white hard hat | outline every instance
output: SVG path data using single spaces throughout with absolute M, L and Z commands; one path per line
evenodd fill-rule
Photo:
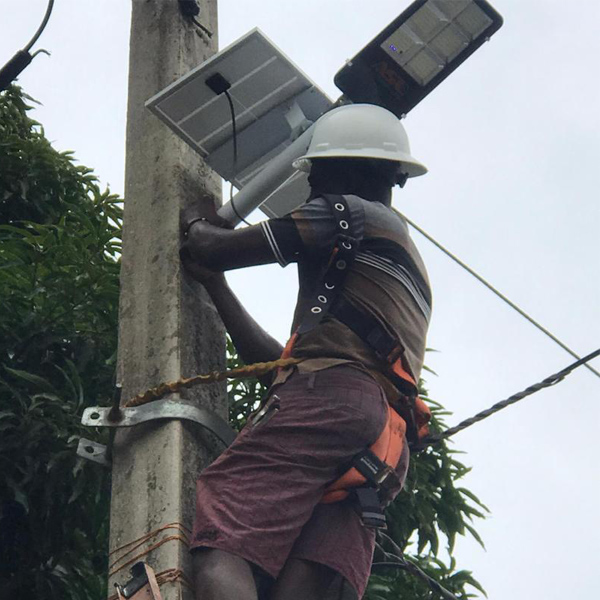
M 428 169 L 411 155 L 408 137 L 404 128 L 399 119 L 387 109 L 372 104 L 349 104 L 334 109 L 326 113 L 317 120 L 309 147 L 306 154 L 294 161 L 293 166 L 300 171 L 310 172 L 311 159 L 330 158 L 366 158 L 400 162 L 400 171 L 409 177 L 416 177 L 426 173 Z

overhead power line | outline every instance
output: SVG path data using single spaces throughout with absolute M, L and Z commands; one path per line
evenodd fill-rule
M 401 215 L 407 222 L 412 227 L 479 281 L 507 304 L 567 352 L 573 357 L 581 360 L 581 356 L 576 353 L 548 330 L 526 313 L 519 307 L 489 283 L 481 276 L 438 242 L 430 235 L 403 214 Z M 600 373 L 588 364 L 583 365 L 600 379 Z
M 470 418 L 466 419 L 455 426 L 447 429 L 439 433 L 430 435 L 418 444 L 418 449 L 422 449 L 429 445 L 442 441 L 487 418 L 525 398 L 541 390 L 555 385 L 561 382 L 573 371 L 581 366 L 587 365 L 588 361 L 592 360 L 600 356 L 600 348 L 558 372 L 548 377 L 541 382 L 530 386 L 524 390 L 509 397 L 508 399 L 498 402 L 488 409 L 482 411 Z

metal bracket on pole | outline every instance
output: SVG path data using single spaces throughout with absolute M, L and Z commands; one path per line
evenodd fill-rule
M 158 400 L 141 406 L 129 408 L 123 408 L 116 413 L 111 407 L 90 407 L 84 410 L 81 422 L 84 426 L 97 427 L 129 427 L 146 422 L 164 419 L 181 419 L 191 421 L 201 426 L 216 436 L 225 446 L 229 446 L 236 437 L 236 433 L 226 421 L 213 412 L 186 403 L 169 400 Z M 106 466 L 110 465 L 108 458 L 108 447 L 82 438 L 79 443 L 77 454 Z
M 313 121 L 309 120 L 300 106 L 297 101 L 293 101 L 293 102 L 284 116 L 291 129 L 291 134 L 290 139 L 294 141 L 313 124 Z
M 76 454 L 81 457 L 98 463 L 106 467 L 110 467 L 111 463 L 108 459 L 108 450 L 107 446 L 84 438 L 80 438 Z
M 265 200 L 269 194 L 279 187 L 293 172 L 292 164 L 294 160 L 305 154 L 308 148 L 312 135 L 314 123 L 282 152 L 274 158 L 233 197 L 237 213 L 243 217 L 247 216 Z M 218 214 L 233 225 L 240 224 L 240 219 L 229 202 L 219 209 Z
M 315 123 L 307 119 L 297 102 L 294 102 L 285 115 L 286 120 L 292 131 L 291 137 L 292 143 L 275 157 L 268 162 L 265 167 L 242 188 L 238 193 L 233 196 L 234 210 L 231 202 L 224 204 L 218 211 L 219 215 L 236 227 L 241 221 L 239 216 L 244 218 L 263 203 L 273 192 L 293 176 L 295 171 L 292 165 L 295 160 L 306 154 L 314 131 Z M 342 96 L 328 108 L 328 110 L 351 103 L 346 96 Z M 306 198 L 301 198 L 299 204 Z
M 190 404 L 171 400 L 159 400 L 141 406 L 129 408 L 123 408 L 119 417 L 115 420 L 109 415 L 111 407 L 90 407 L 85 410 L 81 421 L 83 425 L 94 427 L 130 427 L 145 422 L 162 419 L 181 419 L 195 422 L 215 435 L 224 445 L 229 446 L 235 438 L 236 434 L 226 421 L 211 411 L 199 408 Z

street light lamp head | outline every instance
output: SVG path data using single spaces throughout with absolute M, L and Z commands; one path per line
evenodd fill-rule
M 404 116 L 499 29 L 503 23 L 503 19 L 486 0 L 418 0 L 411 5 L 336 74 L 335 83 L 352 102 L 367 102 L 386 107 L 400 117 Z

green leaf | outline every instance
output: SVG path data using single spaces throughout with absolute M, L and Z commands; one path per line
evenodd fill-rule
M 5 366 L 5 370 L 9 373 L 19 378 L 35 385 L 42 388 L 50 391 L 55 393 L 55 389 L 49 381 L 35 374 Z

